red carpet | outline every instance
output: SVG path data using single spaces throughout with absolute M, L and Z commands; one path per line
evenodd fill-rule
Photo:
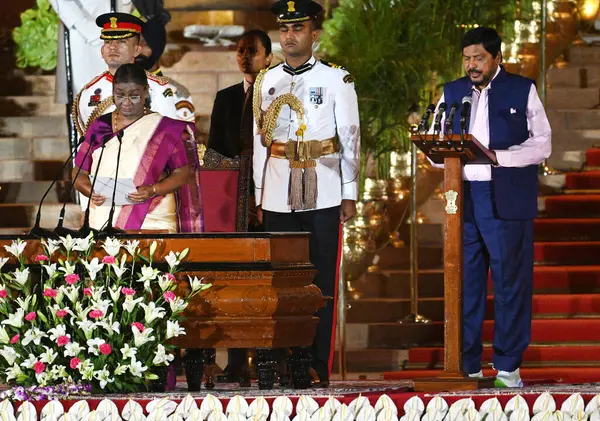
M 524 362 L 521 374 L 525 382 L 545 379 L 565 383 L 600 382 L 600 209 L 600 194 L 588 194 L 589 190 L 600 189 L 600 171 L 583 171 L 566 175 L 566 189 L 582 192 L 575 194 L 567 194 L 544 197 L 545 211 L 535 222 L 535 239 L 534 254 L 535 258 L 532 336 L 531 345 L 524 355 Z M 398 372 L 385 373 L 384 379 L 407 379 L 438 375 L 443 365 L 443 348 L 418 347 L 410 349 L 406 369 Z M 483 328 L 483 339 L 486 344 L 483 357 L 484 363 L 491 363 L 493 352 L 491 345 L 494 333 L 493 318 L 493 297 L 488 297 L 485 322 Z M 587 166 L 600 167 L 600 149 L 590 149 L 587 153 Z M 492 295 L 491 280 L 489 290 Z

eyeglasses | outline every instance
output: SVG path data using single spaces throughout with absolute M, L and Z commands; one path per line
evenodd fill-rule
M 125 102 L 126 98 L 127 99 L 133 104 L 138 104 L 141 100 L 141 96 L 139 95 L 134 95 L 128 96 L 116 94 L 114 97 L 115 101 L 122 102 L 120 103 Z

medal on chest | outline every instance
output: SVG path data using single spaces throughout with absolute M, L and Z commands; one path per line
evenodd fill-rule
M 101 101 L 101 91 L 103 91 L 99 88 L 94 91 L 94 95 L 91 95 L 90 98 L 88 105 L 89 106 L 97 106 Z
M 321 87 L 313 87 L 309 88 L 309 99 L 311 104 L 318 105 L 322 105 L 323 103 L 323 94 L 324 89 Z

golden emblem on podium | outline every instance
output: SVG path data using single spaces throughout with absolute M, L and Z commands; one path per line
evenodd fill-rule
M 444 195 L 446 199 L 446 205 L 445 210 L 447 214 L 456 214 L 458 210 L 458 206 L 456 205 L 456 201 L 458 197 L 458 193 L 457 192 L 453 190 L 448 190 Z

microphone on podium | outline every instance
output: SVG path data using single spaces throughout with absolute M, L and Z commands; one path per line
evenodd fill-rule
M 122 146 L 123 131 L 121 130 L 117 133 L 117 137 L 119 144 L 117 156 L 116 171 L 114 183 L 114 188 L 111 201 L 111 208 L 109 214 L 109 216 L 104 229 L 100 233 L 100 235 L 107 236 L 113 236 L 126 233 L 122 230 L 113 226 L 113 221 L 115 209 L 115 200 L 118 178 L 119 169 Z
M 420 123 L 417 129 L 418 133 L 426 132 L 429 128 L 429 120 L 432 114 L 434 114 L 435 110 L 435 106 L 434 104 L 430 104 L 427 108 L 425 114 L 424 114 Z
M 438 107 L 434 122 L 434 134 L 439 134 L 442 129 L 441 126 L 441 121 L 444 113 L 447 107 L 446 103 L 442 102 Z
M 460 120 L 460 124 L 461 132 L 464 136 L 468 130 L 468 126 L 469 122 L 472 103 L 472 97 L 469 95 L 462 98 L 462 103 L 463 107 L 461 113 Z
M 453 130 L 453 123 L 454 117 L 458 108 L 459 108 L 459 104 L 455 102 L 451 105 L 451 107 L 447 117 L 445 121 L 445 133 L 448 134 L 452 134 Z
M 58 181 L 63 175 L 65 169 L 76 153 L 78 149 L 85 140 L 85 137 L 82 136 L 78 143 L 62 166 L 60 170 L 56 175 L 52 182 L 43 195 L 39 203 L 35 221 L 34 225 L 28 234 L 38 237 L 54 237 L 55 235 L 51 230 L 45 229 L 40 227 L 41 213 L 43 203 L 48 195 L 52 188 Z

